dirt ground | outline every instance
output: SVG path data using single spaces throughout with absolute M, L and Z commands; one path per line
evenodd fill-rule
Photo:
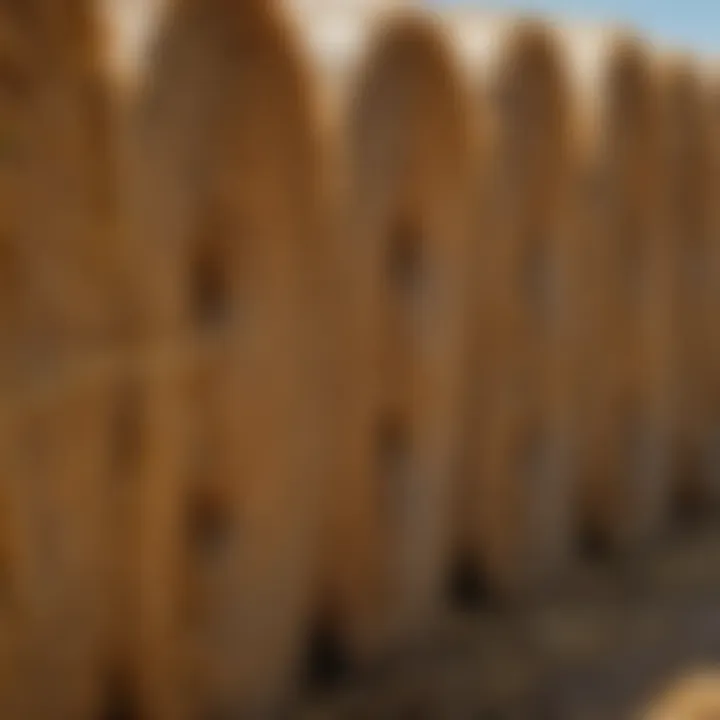
M 587 560 L 553 591 L 554 597 L 513 608 L 474 607 L 456 610 L 439 624 L 423 646 L 362 677 L 349 675 L 337 684 L 312 694 L 294 716 L 303 720 L 349 719 L 450 720 L 624 720 L 638 717 L 648 701 L 689 671 L 720 667 L 720 520 L 715 519 L 680 528 L 649 555 L 624 562 L 606 558 Z

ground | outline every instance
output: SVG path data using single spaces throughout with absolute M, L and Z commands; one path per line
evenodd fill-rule
M 362 677 L 350 675 L 336 686 L 310 696 L 295 715 L 303 720 L 346 719 L 451 720 L 621 720 L 639 717 L 648 701 L 688 672 L 720 666 L 720 523 L 710 521 L 683 527 L 645 556 L 626 562 L 604 558 L 587 559 L 553 592 L 554 597 L 511 609 L 507 607 L 457 609 L 441 622 L 422 647 Z

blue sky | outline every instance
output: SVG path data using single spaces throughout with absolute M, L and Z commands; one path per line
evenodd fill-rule
M 475 5 L 492 8 L 516 8 L 547 12 L 569 18 L 596 20 L 617 20 L 629 22 L 650 37 L 665 43 L 693 49 L 705 54 L 720 55 L 720 0 L 428 0 L 439 5 L 460 2 L 464 5 Z

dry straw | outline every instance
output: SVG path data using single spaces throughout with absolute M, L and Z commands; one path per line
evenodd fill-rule
M 720 680 L 716 670 L 707 670 L 690 673 L 656 698 L 637 717 L 643 720 L 690 720 L 702 718 L 712 718 L 720 712 Z
M 332 253 L 335 263 L 338 312 L 334 318 L 338 343 L 337 461 L 328 478 L 325 537 L 318 598 L 320 635 L 330 631 L 360 659 L 413 639 L 429 625 L 438 606 L 449 545 L 452 459 L 457 430 L 469 253 L 468 199 L 470 174 L 470 141 L 462 91 L 447 41 L 434 17 L 410 10 L 381 13 L 337 9 L 320 14 L 297 12 L 316 71 L 318 107 L 324 138 Z
M 708 301 L 711 307 L 717 307 L 720 302 L 720 204 L 712 200 L 720 188 L 720 80 L 717 61 L 704 65 L 704 87 L 707 99 L 708 127 L 708 151 L 710 166 L 708 194 L 710 199 L 708 225 L 709 234 L 708 247 L 709 292 Z M 720 484 L 720 331 L 716 322 L 710 322 L 708 329 L 708 350 L 711 366 L 708 378 L 709 426 L 706 466 L 707 478 L 714 496 Z
M 105 653 L 104 639 L 105 601 L 102 572 L 106 544 L 102 522 L 107 506 L 103 426 L 109 413 L 105 402 L 106 382 L 88 373 L 89 357 L 104 350 L 112 334 L 113 303 L 107 291 L 108 263 L 105 228 L 111 192 L 103 183 L 108 176 L 106 161 L 105 88 L 96 19 L 90 3 L 35 2 L 0 7 L 3 34 L 2 127 L 5 153 L 0 171 L 4 202 L 3 263 L 5 269 L 2 372 L 2 503 L 3 507 L 2 544 L 7 567 L 9 601 L 2 613 L 9 630 L 3 654 L 12 679 L 0 689 L 0 705 L 9 717 L 39 717 L 55 713 L 71 717 L 91 717 L 96 708 Z
M 16 284 L 22 299 L 17 317 L 16 340 L 11 347 L 25 364 L 38 352 L 45 360 L 96 348 L 107 340 L 112 326 L 109 279 L 113 263 L 103 213 L 109 202 L 106 99 L 100 57 L 101 38 L 91 3 L 36 2 L 24 3 L 22 11 L 5 9 L 6 30 L 11 40 L 7 47 L 5 92 L 12 96 L 5 133 L 6 153 L 3 165 L 14 186 L 11 209 L 5 222 L 13 245 L 7 252 L 8 285 Z
M 106 378 L 67 373 L 55 373 L 43 388 L 19 387 L 17 397 L 6 396 L 3 421 L 5 478 L 4 501 L 9 523 L 5 529 L 12 554 L 8 559 L 8 572 L 13 600 L 8 606 L 15 613 L 13 635 L 18 638 L 13 662 L 24 671 L 14 688 L 19 716 L 34 717 L 57 713 L 82 719 L 96 716 L 101 700 L 107 654 L 106 637 L 107 605 L 105 569 L 108 504 L 104 423 L 109 414 Z M 37 683 L 42 683 L 44 693 L 37 693 Z
M 660 117 L 657 80 L 650 47 L 627 30 L 609 27 L 571 28 L 566 31 L 569 64 L 574 70 L 577 171 L 574 210 L 575 231 L 579 247 L 579 316 L 581 347 L 578 381 L 578 456 L 580 529 L 590 549 L 633 546 L 657 534 L 662 525 L 668 486 L 667 448 L 670 418 L 668 297 L 670 292 L 668 240 L 659 210 L 662 171 L 659 141 Z
M 145 385 L 144 449 L 137 469 L 136 524 L 139 566 L 135 568 L 141 703 L 148 716 L 162 718 L 253 711 L 282 700 L 301 643 L 308 586 L 318 424 L 311 397 L 315 387 L 308 360 L 316 357 L 310 269 L 317 258 L 317 186 L 307 84 L 290 34 L 271 3 L 224 0 L 177 0 L 162 18 L 142 76 L 130 88 L 123 180 L 126 241 L 132 243 L 133 285 L 137 298 L 134 335 L 140 346 L 191 357 L 177 372 L 159 371 Z
M 459 12 L 448 16 L 476 98 L 476 123 L 487 128 L 487 184 L 477 187 L 473 267 L 473 319 L 466 431 L 459 510 L 461 557 L 457 572 L 481 571 L 491 591 L 511 594 L 541 585 L 559 572 L 567 556 L 570 507 L 569 464 L 571 416 L 569 366 L 573 350 L 571 277 L 575 270 L 571 235 L 567 228 L 569 164 L 569 96 L 562 57 L 553 30 L 539 21 Z

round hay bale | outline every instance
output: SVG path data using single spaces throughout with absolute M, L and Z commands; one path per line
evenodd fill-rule
M 689 675 L 651 702 L 640 717 L 644 720 L 698 720 L 715 717 L 720 711 L 720 678 L 715 671 L 706 671 Z
M 542 586 L 564 567 L 568 554 L 571 523 L 569 457 L 572 444 L 571 363 L 575 350 L 572 319 L 574 303 L 572 277 L 577 269 L 568 222 L 570 165 L 569 104 L 566 70 L 553 29 L 537 20 L 459 12 L 447 18 L 457 33 L 458 46 L 487 117 L 488 146 L 485 190 L 478 191 L 475 202 L 483 209 L 476 233 L 477 251 L 473 267 L 475 312 L 469 382 L 471 407 L 465 435 L 464 486 L 459 509 L 462 526 L 466 527 L 463 553 L 483 575 L 487 589 L 507 596 Z
M 109 145 L 111 194 L 110 221 L 107 225 L 114 234 L 111 244 L 114 262 L 113 290 L 116 303 L 115 321 L 117 341 L 119 352 L 146 342 L 154 335 L 148 328 L 152 323 L 149 317 L 151 302 L 149 296 L 154 280 L 147 244 L 146 214 L 153 209 L 154 196 L 147 195 L 154 185 L 147 180 L 150 162 L 146 154 L 141 118 L 148 86 L 153 80 L 154 49 L 166 16 L 172 6 L 171 0 L 98 0 L 103 33 L 103 57 L 107 83 L 107 107 L 111 141 Z
M 308 597 L 320 425 L 313 403 L 316 373 L 309 363 L 318 357 L 313 281 L 318 252 L 318 178 L 307 82 L 290 33 L 272 4 L 223 0 L 177 0 L 162 18 L 147 66 L 130 108 L 122 191 L 138 301 L 134 336 L 144 350 L 160 348 L 172 368 L 173 353 L 189 355 L 180 375 L 162 366 L 147 384 L 149 414 L 143 434 L 146 447 L 139 462 L 136 516 L 140 563 L 137 569 L 138 657 L 143 710 L 150 717 L 200 716 L 260 711 L 285 700 L 305 629 L 303 621 Z
M 654 537 L 662 529 L 668 494 L 668 446 L 670 415 L 670 363 L 669 307 L 671 258 L 660 209 L 662 182 L 658 80 L 650 47 L 628 30 L 612 27 L 570 28 L 566 32 L 569 65 L 574 69 L 578 165 L 574 209 L 577 238 L 581 246 L 579 316 L 582 337 L 578 401 L 578 434 L 580 534 L 592 551 L 636 547 Z
M 720 371 L 720 333 L 716 323 L 711 320 L 714 309 L 720 306 L 720 206 L 712 200 L 720 187 L 720 81 L 717 61 L 704 66 L 704 86 L 708 102 L 708 135 L 710 168 L 708 194 L 709 227 L 708 268 L 710 275 L 707 301 L 709 306 L 707 327 L 709 352 L 708 356 L 709 364 L 708 391 L 710 407 L 710 423 L 707 441 L 706 476 L 710 490 L 715 497 L 720 486 Z
M 16 678 L 7 715 L 22 717 L 61 715 L 81 718 L 93 715 L 104 658 L 104 614 L 106 610 L 102 573 L 106 543 L 101 519 L 106 508 L 103 423 L 107 413 L 101 385 L 89 370 L 90 356 L 104 349 L 111 336 L 113 306 L 107 291 L 111 259 L 109 213 L 112 197 L 109 181 L 109 151 L 101 38 L 91 3 L 32 2 L 0 5 L 2 44 L 1 120 L 5 155 L 0 170 L 4 207 L 3 216 L 3 354 L 0 377 L 3 390 L 4 550 L 8 558 L 8 601 L 4 617 L 13 627 L 6 644 Z
M 108 542 L 105 523 L 108 507 L 105 442 L 103 420 L 108 416 L 106 386 L 103 375 L 92 369 L 66 366 L 63 370 L 18 385 L 4 396 L 3 441 L 5 520 L 3 530 L 7 561 L 7 603 L 3 606 L 4 616 L 12 620 L 13 664 L 21 673 L 14 690 L 19 716 L 38 717 L 60 714 L 69 717 L 88 718 L 97 716 L 107 652 L 106 638 L 107 600 L 104 568 Z
M 31 305 L 29 276 L 32 265 L 21 239 L 22 214 L 19 210 L 21 203 L 25 202 L 24 165 L 25 146 L 31 141 L 26 123 L 30 111 L 27 97 L 33 81 L 36 60 L 31 36 L 6 7 L 0 7 L 0 65 L 2 69 L 0 115 L 0 149 L 2 160 L 0 164 L 0 195 L 2 206 L 2 241 L 1 246 L 3 299 L 0 309 L 0 325 L 2 329 L 4 353 L 0 367 L 4 376 L 21 364 L 27 347 L 20 344 L 27 339 Z
M 30 636 L 28 618 L 34 599 L 31 581 L 33 568 L 29 558 L 31 550 L 31 529 L 27 520 L 28 510 L 22 496 L 26 484 L 18 481 L 22 475 L 14 470 L 18 459 L 12 454 L 17 433 L 17 423 L 14 419 L 14 413 L 8 412 L 8 403 L 4 401 L 0 421 L 0 438 L 3 469 L 0 491 L 1 497 L 0 545 L 3 564 L 3 595 L 10 601 L 3 604 L 0 620 L 2 627 L 2 641 L 0 645 L 0 712 L 9 717 L 29 716 L 31 695 L 29 691 L 34 679 L 28 675 L 31 657 Z
M 443 579 L 450 551 L 453 460 L 458 436 L 468 301 L 469 221 L 472 164 L 470 130 L 461 76 L 446 36 L 435 16 L 410 10 L 344 12 L 340 10 L 318 14 L 295 14 L 316 68 L 318 113 L 323 130 L 338 309 L 335 317 L 340 375 L 336 406 L 336 464 L 328 479 L 325 510 L 327 522 L 318 593 L 318 636 L 331 635 L 360 661 L 417 639 L 430 625 L 442 596 Z
M 672 324 L 674 384 L 673 406 L 674 412 L 673 437 L 676 501 L 683 507 L 700 508 L 714 495 L 708 484 L 706 461 L 712 411 L 709 384 L 713 366 L 709 345 L 715 321 L 712 299 L 714 280 L 711 270 L 713 248 L 711 209 L 715 201 L 711 194 L 712 158 L 709 134 L 708 98 L 704 88 L 699 67 L 689 56 L 671 55 L 660 58 L 663 99 L 663 144 L 667 183 L 665 190 L 664 205 L 673 261 L 672 290 Z
M 92 3 L 36 2 L 24 4 L 23 10 L 3 8 L 7 34 L 16 42 L 8 44 L 5 90 L 14 94 L 11 120 L 5 135 L 7 154 L 4 168 L 12 187 L 13 203 L 6 221 L 8 234 L 7 268 L 22 307 L 18 309 L 11 354 L 20 369 L 61 356 L 98 349 L 112 334 L 112 304 L 109 281 L 113 266 L 111 235 L 105 211 L 111 200 L 106 96 L 100 32 Z M 22 52 L 31 46 L 36 52 Z

